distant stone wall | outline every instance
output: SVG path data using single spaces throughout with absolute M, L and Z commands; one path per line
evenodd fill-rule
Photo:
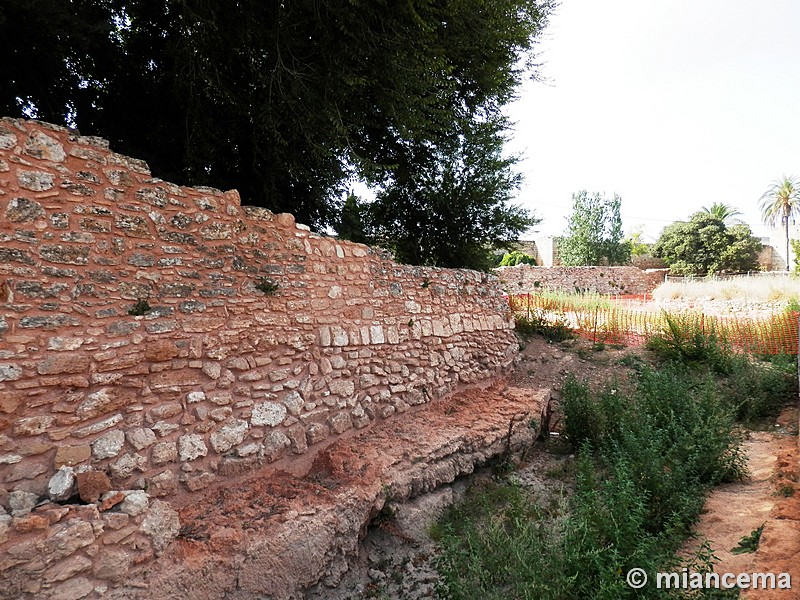
M 600 266 L 570 267 L 538 267 L 527 265 L 518 265 L 513 267 L 502 267 L 494 270 L 505 289 L 510 293 L 528 293 L 540 289 L 551 289 L 569 291 L 589 291 L 605 294 L 641 295 L 652 292 L 663 281 L 668 269 L 642 270 L 634 266 L 618 266 L 614 267 Z
M 188 494 L 246 470 L 299 457 L 332 438 L 445 395 L 461 385 L 488 380 L 512 363 L 517 348 L 512 322 L 496 278 L 478 272 L 401 266 L 369 247 L 313 234 L 290 215 L 240 205 L 238 192 L 181 187 L 152 178 L 145 163 L 108 151 L 107 142 L 36 121 L 0 120 L 0 523 L 0 577 L 14 585 L 0 586 L 0 597 L 81 597 L 100 594 L 128 578 L 128 570 L 159 553 L 177 532 L 177 518 L 166 501 L 176 494 Z M 151 308 L 139 316 L 129 314 L 140 300 Z M 78 493 L 90 504 L 73 505 Z

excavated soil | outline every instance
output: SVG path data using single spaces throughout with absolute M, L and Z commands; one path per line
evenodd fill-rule
M 695 531 L 699 540 L 707 539 L 719 561 L 714 567 L 717 573 L 790 573 L 794 590 L 745 590 L 740 597 L 756 599 L 779 599 L 800 598 L 800 488 L 798 484 L 800 457 L 798 450 L 798 408 L 792 408 L 781 415 L 772 431 L 751 431 L 745 443 L 748 458 L 749 476 L 745 481 L 721 486 L 712 491 L 705 504 L 703 513 Z M 757 550 L 753 553 L 733 554 L 732 549 L 738 546 L 741 539 L 762 526 L 763 530 Z M 689 547 L 696 547 L 696 542 Z

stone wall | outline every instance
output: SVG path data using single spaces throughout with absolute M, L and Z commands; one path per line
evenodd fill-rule
M 570 267 L 538 267 L 527 265 L 518 265 L 513 267 L 502 267 L 494 270 L 505 289 L 510 293 L 529 293 L 539 289 L 552 289 L 568 291 L 590 291 L 603 294 L 636 295 L 649 294 L 663 282 L 668 269 L 642 270 L 634 266 L 618 266 L 614 267 L 600 266 Z
M 512 363 L 517 347 L 505 301 L 494 277 L 471 271 L 400 266 L 375 249 L 314 234 L 289 215 L 241 205 L 236 191 L 181 187 L 152 178 L 145 163 L 109 151 L 107 142 L 36 121 L 0 120 L 0 475 L 0 568 L 18 587 L 0 591 L 0 596 L 28 591 L 43 597 L 82 597 L 103 592 L 124 580 L 130 566 L 160 552 L 178 529 L 167 501 L 258 466 L 287 464 L 336 437 L 440 397 L 463 385 L 487 380 Z M 77 494 L 90 504 L 75 505 Z

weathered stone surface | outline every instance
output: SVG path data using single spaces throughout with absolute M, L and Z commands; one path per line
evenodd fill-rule
M 23 371 L 21 367 L 16 364 L 10 364 L 0 364 L 0 381 L 14 381 L 20 379 L 22 376 Z
M 308 445 L 312 445 L 322 441 L 328 438 L 330 434 L 330 430 L 327 425 L 320 423 L 314 423 L 307 428 L 307 439 Z
M 21 188 L 37 192 L 45 191 L 54 187 L 54 176 L 50 173 L 39 171 L 27 171 L 20 169 L 17 173 L 18 183 Z
M 5 213 L 6 219 L 13 223 L 27 223 L 32 222 L 44 216 L 44 211 L 42 207 L 38 202 L 22 197 L 18 197 L 12 199 L 9 203 Z
M 175 461 L 178 459 L 178 450 L 174 441 L 164 441 L 156 444 L 153 448 L 151 455 L 151 461 L 156 466 L 160 466 L 167 463 Z
M 8 501 L 12 516 L 23 516 L 29 513 L 36 505 L 38 501 L 38 495 L 34 493 L 18 490 L 16 491 L 12 491 L 9 495 Z
M 122 415 L 116 414 L 106 419 L 78 429 L 73 432 L 73 436 L 80 438 L 95 434 L 115 426 L 123 420 Z
M 283 456 L 291 443 L 290 439 L 283 433 L 279 431 L 271 431 L 265 438 L 263 444 L 263 450 L 264 454 L 271 463 Z
M 76 476 L 79 497 L 84 501 L 90 503 L 95 503 L 106 493 L 111 490 L 111 483 L 107 475 L 101 471 L 88 471 L 84 472 L 79 472 Z
M 341 412 L 334 415 L 329 420 L 332 431 L 336 434 L 340 434 L 352 428 L 352 421 L 349 413 Z
M 212 447 L 216 452 L 221 454 L 227 452 L 232 448 L 242 442 L 248 430 L 248 425 L 246 421 L 240 420 L 236 420 L 231 423 L 224 425 L 219 431 L 215 432 L 210 436 L 210 440 Z
M 24 436 L 33 436 L 41 434 L 47 431 L 51 427 L 55 420 L 53 416 L 37 416 L 35 417 L 27 417 L 19 419 L 14 425 L 13 431 L 15 435 Z
M 71 497 L 75 489 L 75 475 L 71 466 L 62 466 L 50 480 L 48 484 L 48 494 L 51 500 L 56 501 L 64 501 Z
M 180 523 L 178 513 L 166 502 L 160 500 L 156 500 L 152 502 L 146 514 L 141 526 L 141 531 L 150 536 L 152 541 L 154 550 L 157 556 L 163 552 L 180 531 Z
M 53 558 L 57 559 L 72 555 L 79 549 L 88 546 L 94 542 L 95 538 L 94 530 L 92 526 L 89 522 L 75 519 L 63 524 L 56 525 L 51 531 L 46 541 L 46 545 Z
M 150 343 L 145 349 L 145 359 L 151 362 L 157 362 L 171 359 L 178 356 L 178 350 L 174 342 L 166 340 L 160 340 Z
M 251 419 L 251 424 L 255 426 L 260 426 L 264 425 L 273 427 L 282 423 L 286 416 L 287 412 L 287 408 L 285 405 L 273 402 L 257 403 L 253 408 Z
M 353 381 L 349 380 L 335 379 L 329 383 L 329 389 L 332 394 L 343 396 L 352 396 L 355 391 L 355 385 Z
M 87 246 L 71 246 L 48 244 L 40 246 L 39 253 L 40 257 L 44 260 L 55 263 L 63 264 L 84 265 L 88 264 L 88 259 L 90 248 Z
M 57 447 L 54 461 L 54 465 L 57 469 L 63 466 L 74 466 L 91 459 L 91 446 L 87 445 L 67 446 L 61 446 Z
M 191 461 L 207 455 L 208 450 L 204 438 L 196 434 L 188 434 L 180 437 L 178 441 L 178 448 L 179 456 L 181 461 Z
M 45 134 L 40 131 L 35 131 L 28 136 L 23 148 L 23 152 L 28 155 L 37 158 L 54 162 L 64 162 L 66 155 L 63 146 L 58 140 Z
M 87 596 L 94 590 L 94 585 L 90 580 L 85 577 L 76 577 L 60 584 L 53 588 L 48 597 L 49 600 L 78 600 Z
M 176 493 L 178 481 L 172 471 L 167 470 L 149 479 L 147 488 L 148 494 L 152 497 L 162 497 L 171 495 Z
M 114 477 L 120 479 L 126 479 L 132 475 L 134 471 L 145 471 L 147 464 L 147 458 L 141 455 L 126 453 L 116 462 L 111 465 L 111 472 Z
M 127 515 L 134 517 L 143 513 L 149 506 L 149 498 L 147 493 L 141 490 L 134 490 L 130 491 L 124 491 L 125 499 L 118 505 L 121 512 Z
M 127 552 L 120 548 L 109 547 L 102 550 L 95 559 L 93 570 L 93 574 L 98 578 L 111 581 L 116 583 L 124 580 L 128 574 L 132 563 L 132 558 Z
M 66 355 L 60 354 L 55 355 L 51 355 L 46 358 L 37 365 L 37 372 L 41 375 L 47 375 L 69 373 L 84 373 L 88 371 L 89 359 L 87 356 L 79 354 L 70 354 Z
M 61 561 L 48 569 L 44 579 L 50 583 L 57 581 L 63 581 L 89 569 L 92 565 L 92 561 L 87 557 L 80 555 L 73 555 Z
M 187 402 L 191 404 L 192 403 L 202 402 L 202 401 L 206 400 L 206 394 L 201 391 L 194 391 L 187 394 Z
M 152 429 L 148 428 L 140 428 L 129 431 L 127 434 L 127 441 L 137 450 L 141 450 L 148 447 L 156 442 L 156 436 Z
M 117 390 L 110 388 L 103 388 L 95 392 L 90 393 L 86 397 L 79 405 L 76 410 L 76 415 L 82 419 L 86 419 L 104 414 L 117 409 L 124 403 L 124 399 Z
M 125 439 L 125 434 L 119 430 L 114 430 L 106 433 L 95 440 L 91 445 L 94 458 L 99 460 L 116 457 L 122 449 Z

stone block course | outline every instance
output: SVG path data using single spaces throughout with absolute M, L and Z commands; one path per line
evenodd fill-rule
M 0 183 L 0 412 L 8 424 L 0 457 L 0 507 L 25 511 L 47 495 L 48 483 L 61 467 L 107 475 L 115 489 L 145 488 L 166 502 L 176 494 L 192 493 L 230 475 L 315 451 L 315 445 L 451 392 L 463 383 L 490 379 L 512 363 L 517 346 L 510 317 L 496 278 L 476 272 L 396 265 L 380 250 L 316 234 L 287 214 L 276 215 L 260 207 L 241 207 L 236 191 L 180 187 L 152 178 L 145 163 L 110 152 L 105 142 L 34 121 L 4 119 L 0 121 L 0 166 L 5 173 Z M 60 568 L 65 579 L 39 582 L 48 595 L 80 593 L 86 580 L 112 586 L 139 560 L 114 553 L 83 568 L 80 558 Z M 77 529 L 78 538 L 112 550 L 134 539 L 151 553 L 163 551 L 174 532 L 174 523 L 162 515 L 141 531 L 129 524 L 90 539 Z M 0 537 L 0 553 L 21 533 L 7 526 Z M 278 285 L 273 294 L 258 289 L 263 278 Z M 150 309 L 130 314 L 139 300 L 146 301 Z M 133 505 L 130 494 L 119 506 Z

